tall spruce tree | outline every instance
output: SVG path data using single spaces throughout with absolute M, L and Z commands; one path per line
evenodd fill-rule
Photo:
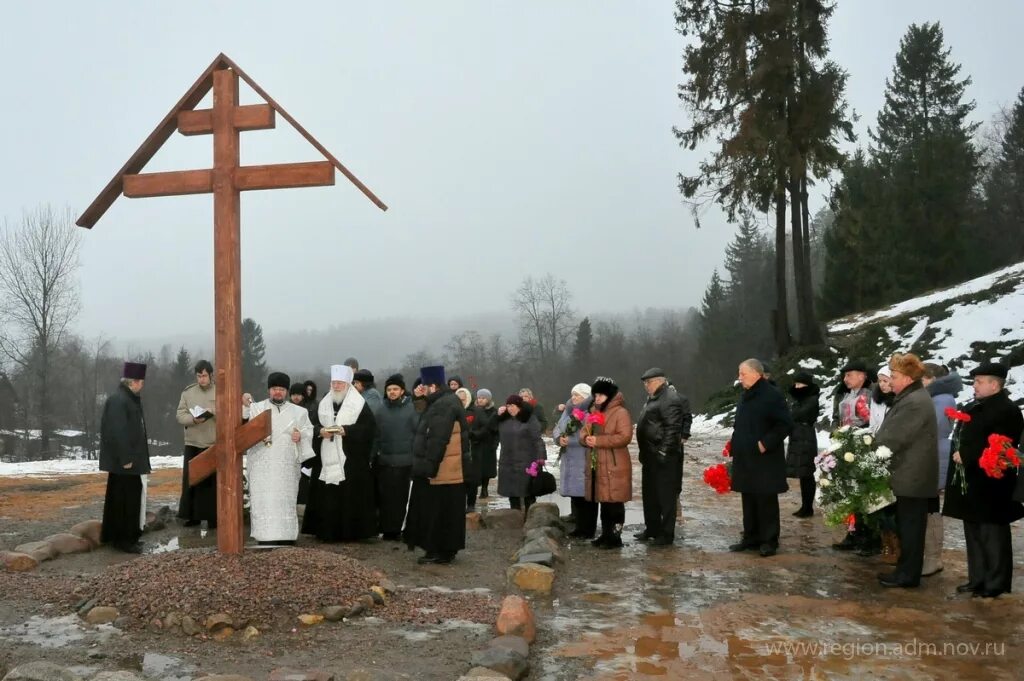
M 684 71 L 690 79 L 679 87 L 679 97 L 694 115 L 691 128 L 674 130 L 681 145 L 691 150 L 711 138 L 719 143 L 711 158 L 701 163 L 697 176 L 680 176 L 680 191 L 698 206 L 711 200 L 720 203 L 732 218 L 744 210 L 775 212 L 775 307 L 773 324 L 778 351 L 785 351 L 790 343 L 786 266 L 787 200 L 792 224 L 794 272 L 796 276 L 799 341 L 812 345 L 822 341 L 814 309 L 808 229 L 807 187 L 814 177 L 826 177 L 843 159 L 836 142 L 841 134 L 852 138 L 852 128 L 845 114 L 845 72 L 827 60 L 827 23 L 835 4 L 818 0 L 753 0 L 741 3 L 721 3 L 714 0 L 677 0 L 676 20 L 679 32 L 696 40 L 684 53 Z
M 1024 260 L 1024 88 L 1022 88 L 1009 114 L 1005 130 L 992 166 L 988 170 L 983 184 L 984 202 L 984 219 L 979 223 L 981 248 L 977 249 L 981 268 L 991 268 Z
M 242 382 L 243 390 L 252 394 L 256 400 L 266 393 L 264 382 L 267 376 L 267 369 L 265 361 L 265 345 L 261 326 L 251 318 L 245 318 L 242 323 L 241 337 L 242 353 L 241 362 Z
M 971 78 L 960 78 L 961 66 L 951 60 L 951 48 L 945 46 L 942 28 L 938 23 L 912 24 L 902 39 L 891 78 L 887 79 L 884 105 L 878 116 L 876 128 L 869 132 L 872 141 L 871 152 L 880 168 L 885 189 L 892 243 L 902 251 L 912 245 L 914 258 L 901 258 L 896 270 L 895 285 L 880 304 L 936 286 L 960 280 L 966 273 L 964 254 L 969 226 L 975 216 L 979 155 L 971 140 L 979 124 L 967 121 L 976 105 L 964 97 Z

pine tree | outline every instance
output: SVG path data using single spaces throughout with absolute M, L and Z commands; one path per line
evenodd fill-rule
M 896 273 L 896 284 L 884 302 L 942 284 L 958 281 L 965 274 L 964 257 L 968 227 L 974 215 L 979 156 L 971 140 L 978 125 L 967 120 L 975 107 L 974 101 L 964 101 L 970 78 L 958 78 L 962 67 L 951 60 L 951 48 L 946 48 L 940 24 L 911 25 L 902 40 L 891 78 L 887 79 L 885 102 L 873 131 L 869 131 L 872 141 L 871 153 L 881 169 L 889 210 L 887 221 L 891 226 L 891 243 L 903 250 L 912 245 L 914 258 L 902 258 Z
M 572 363 L 573 370 L 577 372 L 588 372 L 592 366 L 593 352 L 593 334 L 591 324 L 589 317 L 585 317 L 579 324 L 577 328 L 576 336 L 573 350 Z
M 242 323 L 241 337 L 242 345 L 241 370 L 243 391 L 253 394 L 256 399 L 265 394 L 264 383 L 267 376 L 267 369 L 265 361 L 265 346 L 261 326 L 251 318 L 245 318 Z
M 174 362 L 172 373 L 175 382 L 183 387 L 194 381 L 194 376 L 192 370 L 192 362 L 189 354 L 185 347 L 181 346 Z
M 978 235 L 980 268 L 985 269 L 1013 263 L 1024 259 L 1024 88 L 1022 88 L 1013 107 L 1009 113 L 1005 132 L 1000 143 L 996 157 L 986 176 L 983 187 L 985 201 L 984 218 L 980 223 Z

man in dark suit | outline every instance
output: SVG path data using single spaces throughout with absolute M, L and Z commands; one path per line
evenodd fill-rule
M 1008 369 L 1005 364 L 985 362 L 970 373 L 976 398 L 963 409 L 972 419 L 960 426 L 958 451 L 952 452 L 947 477 L 943 515 L 963 520 L 968 562 L 968 581 L 956 588 L 958 592 L 992 599 L 1011 590 L 1013 560 L 1010 524 L 1024 516 L 1024 506 L 1013 498 L 1017 479 L 1016 468 L 1009 467 L 1001 478 L 989 477 L 979 465 L 982 452 L 987 448 L 989 435 L 999 434 L 1010 438 L 1010 443 L 1019 443 L 1024 426 L 1024 418 L 1005 390 Z M 966 491 L 955 478 L 957 466 L 962 466 L 966 484 Z
M 765 378 L 763 364 L 755 359 L 748 359 L 739 365 L 738 378 L 743 390 L 737 409 L 731 442 L 732 464 L 732 491 L 742 493 L 743 535 L 741 541 L 730 546 L 730 552 L 757 548 L 762 557 L 774 556 L 778 548 L 780 528 L 778 495 L 787 491 L 784 441 L 791 431 L 793 424 L 790 412 L 782 393 Z

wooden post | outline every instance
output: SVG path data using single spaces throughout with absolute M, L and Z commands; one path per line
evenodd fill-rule
M 233 70 L 223 69 L 213 72 L 213 108 L 212 112 L 214 152 L 213 168 L 214 220 L 215 356 L 218 378 L 216 402 L 218 483 L 217 488 L 218 548 L 221 553 L 240 554 L 244 543 L 242 505 L 242 458 L 236 454 L 236 431 L 241 422 L 241 320 L 240 279 L 241 269 L 240 246 L 240 193 L 235 185 L 234 174 L 240 163 L 239 132 L 233 121 L 239 91 L 238 76 Z

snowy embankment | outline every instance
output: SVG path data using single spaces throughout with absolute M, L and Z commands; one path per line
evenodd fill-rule
M 99 473 L 99 463 L 95 460 L 61 459 L 10 463 L 0 462 L 0 477 L 31 477 L 46 478 L 67 475 Z M 150 458 L 152 469 L 180 468 L 182 464 L 182 456 L 156 456 Z

